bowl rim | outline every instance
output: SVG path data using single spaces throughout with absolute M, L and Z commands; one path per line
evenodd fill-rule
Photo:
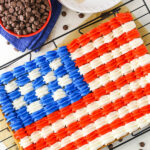
M 10 30 L 6 29 L 1 20 L 0 18 L 0 24 L 3 29 L 10 34 L 16 37 L 21 37 L 19 38 L 24 37 L 30 37 L 35 35 L 41 32 L 47 25 L 48 24 L 51 17 L 52 11 L 51 0 L 48 0 L 50 8 L 49 14 L 46 21 L 42 27 L 38 30 L 35 32 L 29 34 L 23 35 L 19 35 Z

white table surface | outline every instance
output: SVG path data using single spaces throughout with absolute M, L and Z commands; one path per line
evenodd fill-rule
M 65 11 L 67 12 L 67 16 L 63 17 L 61 14 L 57 22 L 53 31 L 48 40 L 50 40 L 52 36 L 53 38 L 70 30 L 76 27 L 81 24 L 84 20 L 85 19 L 91 15 L 86 13 L 84 18 L 79 18 L 79 13 L 71 11 L 64 7 L 63 6 L 63 11 Z M 134 140 L 129 143 L 124 145 L 121 147 L 117 148 L 117 150 L 150 150 L 150 132 L 148 132 L 148 133 Z M 7 62 L 21 55 L 22 54 L 21 52 L 17 52 L 15 51 L 13 46 L 11 45 L 7 45 L 7 41 L 0 35 L 0 47 L 1 51 L 0 56 L 0 65 L 2 65 Z M 38 56 L 46 53 L 46 51 L 48 51 L 54 48 L 54 44 L 50 44 L 42 48 L 40 52 L 32 54 L 32 58 L 34 58 Z M 6 69 L 0 71 L 0 74 L 6 71 L 12 70 L 10 69 L 17 66 L 18 66 L 29 60 L 29 56 L 27 56 L 11 66 Z M 134 3 L 133 1 L 131 6 L 131 4 L 127 5 L 131 11 L 132 10 L 135 9 L 143 3 L 143 0 L 134 0 Z M 139 21 L 144 24 L 149 20 L 150 20 L 150 16 L 149 16 Z M 142 14 L 145 9 L 141 10 L 143 11 L 137 11 L 133 14 L 136 16 L 140 16 L 140 12 Z M 140 142 L 145 142 L 145 147 L 143 148 L 142 149 L 139 145 Z M 63 30 L 63 25 L 65 25 L 65 24 L 69 26 L 68 30 L 66 31 Z M 5 150 L 5 148 L 0 142 L 0 150 Z M 146 0 L 147 3 L 150 8 L 150 0 Z M 147 25 L 147 27 L 150 32 L 150 24 L 148 27 Z M 129 0 L 123 0 L 123 2 L 127 2 Z M 72 22 L 72 19 L 73 17 L 75 22 Z M 61 42 L 61 40 L 59 40 L 57 44 Z M 108 148 L 104 148 L 104 150 L 108 150 Z M 115 144 L 114 144 L 115 146 L 118 142 Z

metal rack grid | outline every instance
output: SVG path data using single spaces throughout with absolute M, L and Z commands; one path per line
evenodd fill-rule
M 79 26 L 66 33 L 59 36 L 47 42 L 41 46 L 36 48 L 35 49 L 24 54 L 19 57 L 16 58 L 0 66 L 0 70 L 1 70 L 8 67 L 16 62 L 22 58 L 28 55 L 30 55 L 30 59 L 31 61 L 32 54 L 35 50 L 40 48 L 51 43 L 53 43 L 56 48 L 57 48 L 57 45 L 55 41 L 63 37 L 68 35 L 68 34 L 73 32 L 77 30 L 80 34 L 84 34 L 82 32 L 82 30 L 90 26 L 103 20 L 112 15 L 114 15 L 114 16 L 120 11 L 123 6 L 130 4 L 131 4 L 136 0 L 129 0 L 125 3 L 124 3 L 113 9 L 112 10 L 102 14 L 95 18 L 87 22 L 86 23 Z M 108 146 L 109 150 L 113 150 L 129 142 L 146 133 L 150 131 L 150 126 L 148 126 L 148 127 L 144 129 L 139 131 L 139 132 L 131 134 L 131 137 L 123 142 L 119 144 L 114 147 L 112 147 Z M 140 6 L 131 11 L 131 13 L 135 13 L 134 12 L 139 10 L 145 7 L 147 11 L 146 13 L 136 18 L 134 21 L 136 21 L 146 16 L 146 15 L 150 15 L 150 10 L 147 5 L 145 0 L 141 0 L 143 1 L 143 4 Z M 139 30 L 149 25 L 150 25 L 150 20 L 149 22 L 142 25 L 138 28 Z M 7 148 L 7 150 L 8 150 L 12 149 L 13 150 L 12 148 L 16 147 L 16 144 L 14 144 Z M 146 33 L 147 34 L 142 35 L 142 38 L 144 38 L 150 35 L 150 32 Z M 6 130 L 10 130 L 7 127 L 1 130 L 0 129 L 0 133 Z M 1 142 L 3 142 L 12 137 L 10 136 L 0 141 Z M 0 125 L 2 121 L 4 121 L 5 120 L 0 118 Z M 146 44 L 146 46 L 150 46 L 150 42 Z

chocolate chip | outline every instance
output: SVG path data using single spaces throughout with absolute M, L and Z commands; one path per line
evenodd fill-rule
M 34 24 L 37 26 L 39 23 L 40 22 L 36 20 L 35 22 L 34 20 Z
M 27 33 L 24 29 L 23 31 L 23 35 L 26 35 Z
M 27 22 L 26 27 L 30 27 L 30 24 L 28 23 Z
M 43 3 L 41 6 L 42 9 L 45 9 L 46 7 Z
M 8 3 L 3 4 L 6 6 L 4 7 L 8 9 L 9 7 Z
M 109 150 L 112 150 L 113 148 L 113 144 L 109 144 L 111 145 L 108 145 Z
M 16 2 L 12 1 L 14 2 L 10 2 L 12 3 L 10 4 L 12 7 L 16 7 Z
M 22 35 L 22 31 L 20 30 L 16 30 L 16 32 L 18 35 Z
M 37 3 L 41 3 L 41 0 L 37 0 Z
M 22 35 L 29 34 L 35 32 L 41 28 L 43 26 L 47 19 L 49 14 L 50 8 L 48 0 L 0 0 L 0 16 L 2 23 L 6 28 L 19 35 L 24 34 Z
M 81 12 L 79 15 L 80 18 L 83 18 L 84 16 L 83 12 L 82 14 Z
M 0 5 L 0 11 L 4 11 L 4 6 L 2 5 Z
M 14 9 L 13 8 L 9 8 L 9 12 L 12 14 L 14 11 Z
M 40 13 L 44 13 L 45 10 L 44 9 L 40 9 Z
M 32 24 L 32 29 L 36 29 L 36 25 Z
M 61 14 L 63 15 L 61 16 L 66 16 L 68 14 L 64 11 L 63 10 Z
M 3 4 L 4 2 L 4 0 L 0 0 L 0 4 Z
M 31 8 L 29 6 L 26 10 L 27 12 L 31 12 Z
M 19 7 L 22 5 L 21 1 L 18 1 L 17 4 L 18 8 Z
M 32 30 L 31 27 L 27 27 L 27 32 L 30 33 L 31 33 Z
M 16 7 L 15 10 L 17 12 L 20 10 L 19 7 Z
M 7 45 L 9 45 L 10 44 L 7 40 Z
M 19 18 L 22 22 L 24 20 L 24 16 L 22 15 L 20 15 Z
M 37 13 L 37 10 L 32 10 L 32 13 L 35 14 Z
M 119 139 L 119 142 L 122 142 L 123 140 L 124 139 Z
M 140 142 L 139 144 L 142 148 L 143 146 L 144 148 L 145 144 L 144 142 Z
M 13 22 L 16 21 L 16 16 L 12 16 L 11 19 Z
M 35 19 L 33 16 L 31 16 L 29 22 L 29 23 L 33 23 Z
M 34 3 L 36 1 L 32 0 L 31 1 L 31 3 Z
M 64 25 L 63 28 L 65 30 L 69 29 L 68 28 L 68 25 Z

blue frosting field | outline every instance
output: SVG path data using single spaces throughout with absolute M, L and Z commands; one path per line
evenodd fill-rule
M 0 78 L 0 103 L 3 112 L 6 118 L 13 130 L 17 130 L 24 127 L 29 125 L 38 120 L 50 114 L 71 104 L 79 100 L 90 92 L 89 89 L 88 85 L 84 80 L 83 82 L 84 79 L 82 75 L 80 75 L 79 70 L 75 65 L 74 61 L 70 59 L 70 54 L 65 46 L 64 46 L 55 51 L 51 51 L 47 52 L 47 54 L 39 57 L 21 66 L 14 68 L 14 70 L 13 71 L 2 74 Z M 45 82 L 43 76 L 47 75 L 52 70 L 49 65 L 49 64 L 57 58 L 60 58 L 61 60 L 62 65 L 55 70 L 54 71 L 54 75 L 56 76 L 56 80 L 53 81 L 47 84 Z M 27 106 L 38 100 L 39 100 L 43 108 L 31 114 L 30 115 L 27 109 Z M 47 85 L 49 93 L 41 98 L 37 98 L 35 90 L 43 86 L 43 85 Z M 58 80 L 57 79 L 62 77 L 67 74 L 68 74 L 71 79 L 72 79 L 72 83 L 62 87 L 58 84 Z M 56 101 L 55 102 L 53 98 L 53 94 L 57 89 L 62 89 L 66 92 L 66 97 L 63 98 Z M 34 90 L 26 94 L 27 95 L 21 95 L 19 88 L 31 82 Z M 22 106 L 20 109 L 16 110 L 13 106 L 13 101 L 21 97 L 22 96 L 23 96 L 24 101 L 26 102 L 26 106 Z M 17 83 L 18 87 L 18 88 L 13 91 L 14 92 L 7 93 L 5 89 L 5 85 L 12 81 L 13 80 Z M 41 76 L 37 78 L 33 81 L 31 81 L 28 75 L 32 70 L 37 69 L 35 68 L 39 68 L 39 69 Z

